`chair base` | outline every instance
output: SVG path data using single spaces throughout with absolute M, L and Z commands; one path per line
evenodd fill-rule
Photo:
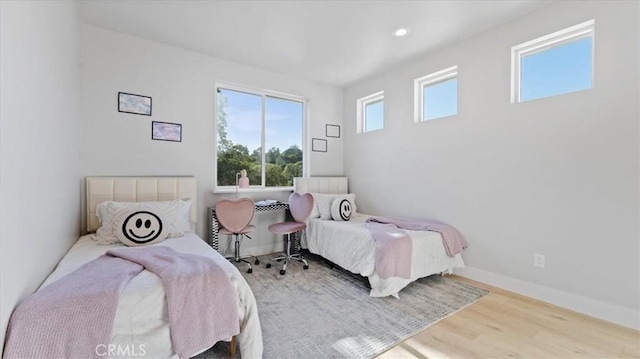
M 286 252 L 280 256 L 275 258 L 270 259 L 267 263 L 265 267 L 270 269 L 272 260 L 273 261 L 283 262 L 282 270 L 281 268 L 280 273 L 282 275 L 286 274 L 286 268 L 290 261 L 296 261 L 304 263 L 303 269 L 308 269 L 309 267 L 308 262 L 305 260 L 303 255 L 299 253 L 291 254 L 291 234 L 288 234 Z
M 248 267 L 247 273 L 252 273 L 253 271 L 252 266 L 250 262 L 245 259 L 248 258 L 255 258 L 255 265 L 259 265 L 260 261 L 256 256 L 247 255 L 249 256 L 240 256 L 240 236 L 243 234 L 234 234 L 235 238 L 235 249 L 234 256 L 230 257 L 224 257 L 231 262 L 237 262 L 235 263 L 243 262 L 247 264 L 249 268 Z
M 257 257 L 251 256 L 244 256 L 239 258 L 233 257 L 224 257 L 231 262 L 237 262 L 235 263 L 243 262 L 247 264 L 248 268 L 247 273 L 252 273 L 253 271 L 251 262 L 246 260 L 246 258 L 252 258 L 252 257 L 256 258 L 254 264 L 256 265 L 260 264 L 259 259 L 258 261 Z

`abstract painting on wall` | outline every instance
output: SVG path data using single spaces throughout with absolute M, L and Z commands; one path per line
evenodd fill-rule
M 150 97 L 127 93 L 119 92 L 118 95 L 118 111 L 121 112 L 142 115 L 151 116 L 152 110 L 152 98 Z
M 182 138 L 182 124 L 162 122 L 152 121 L 152 139 L 157 140 L 181 142 Z

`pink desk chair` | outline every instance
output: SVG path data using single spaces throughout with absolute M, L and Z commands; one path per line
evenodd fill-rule
M 223 199 L 218 201 L 215 206 L 216 216 L 221 227 L 219 233 L 235 236 L 235 249 L 234 256 L 226 259 L 237 262 L 244 262 L 248 264 L 249 268 L 247 272 L 252 274 L 252 267 L 250 262 L 244 258 L 255 257 L 255 265 L 259 264 L 258 258 L 254 256 L 240 256 L 240 248 L 241 238 L 244 236 L 250 238 L 247 234 L 255 231 L 255 226 L 250 224 L 255 214 L 255 206 L 253 200 L 245 198 L 235 200 Z
M 286 252 L 281 256 L 271 259 L 266 265 L 266 269 L 271 267 L 271 261 L 284 261 L 283 266 L 280 272 L 281 276 L 285 274 L 287 265 L 289 261 L 294 260 L 305 263 L 303 267 L 305 270 L 309 268 L 308 263 L 301 254 L 291 254 L 291 234 L 306 229 L 306 222 L 312 211 L 314 203 L 313 197 L 310 193 L 300 194 L 294 192 L 289 197 L 289 209 L 294 220 L 293 222 L 282 222 L 273 224 L 268 227 L 269 231 L 276 234 L 287 235 L 286 246 Z

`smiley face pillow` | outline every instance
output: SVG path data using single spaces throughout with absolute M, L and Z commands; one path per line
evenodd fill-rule
M 334 199 L 331 205 L 331 216 L 333 220 L 342 221 L 349 221 L 353 213 L 355 213 L 355 206 L 352 199 L 348 196 L 341 196 Z
M 116 228 L 116 236 L 121 242 L 127 246 L 143 246 L 158 243 L 164 241 L 167 237 L 168 231 L 167 226 L 163 220 L 162 215 L 151 210 L 145 209 L 132 209 L 120 213 L 115 220 Z

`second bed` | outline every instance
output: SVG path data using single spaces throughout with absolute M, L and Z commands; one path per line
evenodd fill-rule
M 375 265 L 375 255 L 376 245 L 372 238 L 371 233 L 365 226 L 365 221 L 373 216 L 357 213 L 347 221 L 338 221 L 316 218 L 309 219 L 307 229 L 301 241 L 301 246 L 353 273 L 359 274 L 368 278 L 371 288 L 370 295 L 376 297 L 397 296 L 400 291 L 410 283 L 420 278 L 440 273 L 452 273 L 454 268 L 464 268 L 464 261 L 459 253 L 450 258 L 446 253 L 441 233 L 431 231 L 418 231 L 404 230 L 411 239 L 413 248 L 411 256 L 411 274 L 409 279 L 397 277 L 382 278 L 376 270 Z M 295 192 L 305 192 L 329 194 L 347 194 L 347 177 L 315 177 L 313 178 L 296 178 L 295 185 Z

